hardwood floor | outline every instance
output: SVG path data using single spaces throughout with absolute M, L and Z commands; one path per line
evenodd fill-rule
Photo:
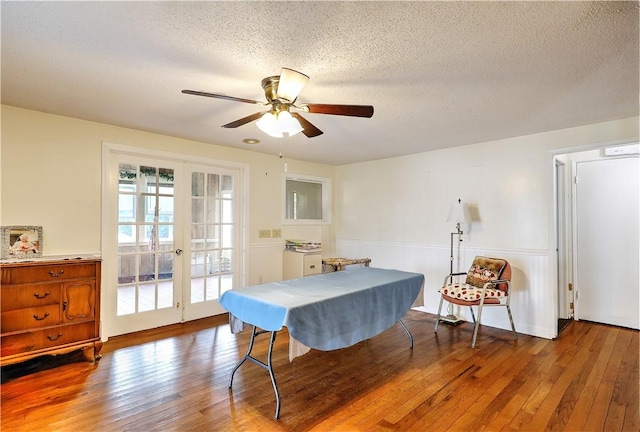
M 441 325 L 436 335 L 433 330 L 435 316 L 411 310 L 404 320 L 414 337 L 415 347 L 410 350 L 405 332 L 397 325 L 376 337 L 346 349 L 328 352 L 313 351 L 289 363 L 287 330 L 278 333 L 273 358 L 276 379 L 282 396 L 281 419 L 274 421 L 275 399 L 267 371 L 247 362 L 237 371 L 231 393 L 227 387 L 230 371 L 247 349 L 249 332 L 231 336 L 224 316 L 113 338 L 104 345 L 100 364 L 70 363 L 64 358 L 42 359 L 34 364 L 4 367 L 1 390 L 1 431 L 318 431 L 475 431 L 490 430 L 639 431 L 639 331 L 583 322 L 572 322 L 555 341 L 520 335 L 516 342 L 509 331 L 482 327 L 476 349 L 470 349 L 471 325 L 467 323 L 454 327 Z M 268 336 L 256 339 L 255 355 L 267 355 Z

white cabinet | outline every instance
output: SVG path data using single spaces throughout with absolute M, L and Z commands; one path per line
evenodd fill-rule
M 283 251 L 283 280 L 294 279 L 316 274 L 322 273 L 322 257 L 320 253 L 305 253 L 289 251 Z

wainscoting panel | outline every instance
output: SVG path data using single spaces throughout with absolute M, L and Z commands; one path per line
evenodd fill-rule
M 283 252 L 283 242 L 273 242 L 264 244 L 253 244 L 249 246 L 249 260 L 248 267 L 249 271 L 248 286 L 264 283 L 278 281 L 282 280 Z
M 557 336 L 556 310 L 557 306 L 557 293 L 553 266 L 548 252 L 539 250 L 493 250 L 463 247 L 454 259 L 454 272 L 467 270 L 476 255 L 492 256 L 506 259 L 511 263 L 513 272 L 512 283 L 513 296 L 510 303 L 517 332 L 549 339 Z M 350 258 L 370 258 L 372 267 L 391 268 L 425 274 L 424 310 L 436 314 L 440 296 L 437 291 L 450 271 L 449 247 L 440 245 L 361 241 L 336 239 L 336 247 L 339 256 Z M 484 308 L 481 322 L 485 325 L 510 330 L 509 320 L 505 308 Z M 467 321 L 472 321 L 468 308 L 454 305 L 454 314 Z

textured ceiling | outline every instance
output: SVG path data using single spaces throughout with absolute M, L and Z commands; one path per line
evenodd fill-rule
M 140 2 L 1 2 L 1 86 L 2 104 L 277 155 L 282 150 L 287 157 L 337 165 L 413 153 L 594 123 L 638 115 L 639 79 L 638 2 Z M 311 140 L 300 134 L 284 141 L 264 135 L 253 123 L 231 130 L 219 126 L 264 109 L 255 105 L 181 94 L 183 88 L 264 101 L 261 78 L 278 74 L 283 66 L 298 70 L 312 77 L 297 102 L 374 105 L 376 114 L 370 119 L 313 114 L 303 115 L 325 133 Z M 259 138 L 262 142 L 251 146 L 243 143 L 242 138 Z

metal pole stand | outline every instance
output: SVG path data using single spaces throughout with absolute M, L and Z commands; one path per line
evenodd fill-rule
M 453 312 L 453 304 L 449 303 L 447 307 L 447 316 L 440 316 L 440 321 L 450 325 L 457 325 L 465 321 L 456 316 Z M 460 228 L 460 224 L 458 222 L 457 227 L 457 232 L 452 232 L 450 239 L 450 278 L 449 282 L 453 284 L 453 259 L 454 261 L 453 252 L 454 236 L 458 235 L 459 242 L 463 241 L 460 237 L 463 233 Z

